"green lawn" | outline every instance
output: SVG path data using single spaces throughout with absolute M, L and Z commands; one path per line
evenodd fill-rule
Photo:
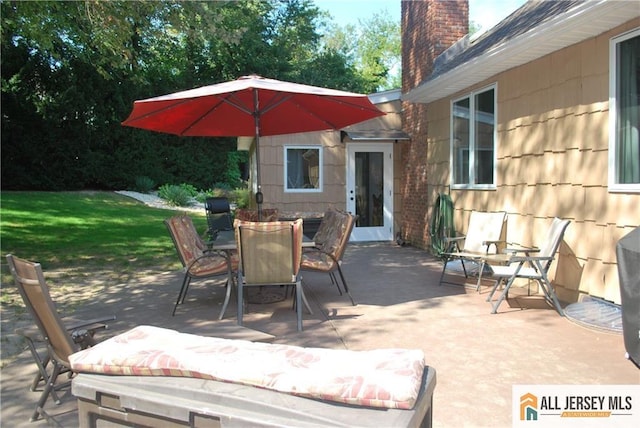
M 179 211 L 152 208 L 130 198 L 111 192 L 2 192 L 0 214 L 0 248 L 3 259 L 9 252 L 19 257 L 41 262 L 44 270 L 70 268 L 135 270 L 154 266 L 165 270 L 179 268 L 179 261 L 163 220 Z M 202 231 L 207 227 L 203 209 L 202 215 L 191 214 L 198 229 Z M 6 267 L 6 261 L 2 259 L 2 265 Z

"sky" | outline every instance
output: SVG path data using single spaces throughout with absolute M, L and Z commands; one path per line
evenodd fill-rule
M 334 22 L 342 26 L 350 23 L 357 24 L 359 20 L 368 20 L 374 14 L 387 14 L 395 19 L 400 20 L 400 0 L 315 0 L 316 5 L 321 9 L 329 12 L 334 18 Z M 486 31 L 492 27 L 527 1 L 525 0 L 469 0 L 470 15 L 469 19 L 477 24 L 481 26 L 481 31 Z

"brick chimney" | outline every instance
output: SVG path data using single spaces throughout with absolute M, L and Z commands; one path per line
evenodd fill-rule
M 468 0 L 401 0 L 402 60 L 402 92 L 406 93 L 424 81 L 432 72 L 435 58 L 468 33 Z M 402 148 L 402 163 L 404 167 L 402 174 L 402 218 L 401 223 L 402 237 L 413 245 L 425 248 L 429 243 L 429 226 L 430 210 L 436 196 L 428 194 L 427 159 L 427 110 L 425 105 L 403 102 L 403 128 L 411 137 L 411 142 Z M 430 183 L 437 189 L 438 183 Z

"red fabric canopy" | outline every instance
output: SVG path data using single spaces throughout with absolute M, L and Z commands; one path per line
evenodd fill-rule
M 338 129 L 385 114 L 372 104 L 366 95 L 286 82 L 254 76 L 245 76 L 236 80 L 143 100 L 135 101 L 132 113 L 122 124 L 128 126 L 185 136 L 266 136 L 324 130 Z

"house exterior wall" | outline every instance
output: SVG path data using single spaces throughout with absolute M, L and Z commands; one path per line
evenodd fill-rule
M 468 91 L 495 83 L 497 92 L 497 185 L 495 190 L 450 190 L 455 206 L 455 223 L 458 229 L 466 227 L 471 210 L 508 212 L 507 241 L 525 245 L 537 245 L 540 241 L 539 231 L 545 231 L 554 215 L 571 220 L 551 276 L 559 298 L 566 302 L 575 302 L 581 293 L 586 293 L 619 303 L 620 299 L 615 247 L 617 241 L 640 224 L 640 194 L 614 193 L 608 190 L 609 123 L 609 39 L 638 26 L 634 20 L 591 39 L 581 42 L 500 74 L 473 87 Z M 429 208 L 428 217 L 438 192 L 449 192 L 450 175 L 449 151 L 451 100 L 469 92 L 465 91 L 426 105 L 427 115 L 422 119 L 426 124 L 426 170 Z M 425 238 L 418 235 L 409 239 L 419 243 Z
M 322 131 L 267 137 L 261 137 L 260 142 L 261 183 L 264 198 L 263 208 L 276 208 L 282 213 L 312 215 L 324 213 L 328 208 L 346 210 L 346 143 L 358 144 L 358 142 L 350 143 L 348 139 L 343 142 L 339 131 Z M 323 191 L 316 193 L 309 192 L 299 193 L 284 191 L 284 146 L 321 146 L 323 154 Z M 375 104 L 378 108 L 387 114 L 346 128 L 344 130 L 359 131 L 396 130 L 401 129 L 401 103 L 398 99 Z M 399 192 L 400 185 L 399 170 L 401 146 L 406 143 L 399 142 L 394 145 L 394 219 L 397 219 L 401 211 Z M 394 220 L 394 228 L 399 228 L 398 220 Z
M 322 213 L 330 207 L 344 210 L 346 206 L 345 193 L 346 179 L 345 175 L 346 167 L 346 153 L 344 145 L 340 140 L 340 133 L 333 131 L 322 131 L 260 138 L 260 146 L 261 180 L 264 197 L 263 208 L 275 208 L 284 213 Z M 323 175 L 322 192 L 284 192 L 284 147 L 292 145 L 299 146 L 321 146 L 323 159 L 322 165 Z

